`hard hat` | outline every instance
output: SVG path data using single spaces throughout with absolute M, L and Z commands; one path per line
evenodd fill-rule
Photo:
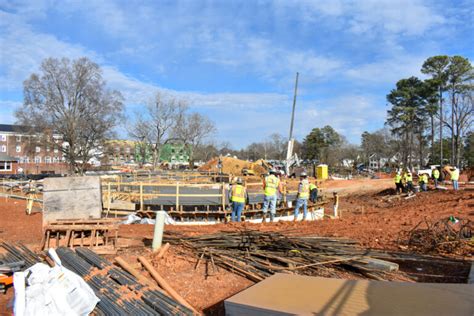
M 304 171 L 302 172 L 301 172 L 300 176 L 303 177 L 307 177 L 307 173 Z
M 274 169 L 270 169 L 269 172 L 271 174 L 275 174 L 276 172 L 276 170 Z
M 241 178 L 239 176 L 236 180 L 237 185 L 238 184 L 242 184 L 243 182 Z

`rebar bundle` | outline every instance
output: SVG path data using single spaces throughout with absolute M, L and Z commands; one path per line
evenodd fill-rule
M 0 249 L 3 248 L 4 250 L 4 254 L 0 254 L 0 264 L 4 264 L 22 262 L 24 263 L 21 267 L 22 270 L 26 269 L 34 265 L 34 264 L 42 261 L 40 258 L 25 246 L 23 244 L 19 243 L 16 245 L 6 242 L 0 241 Z
M 99 256 L 91 250 L 86 248 L 76 248 L 76 253 L 68 248 L 61 247 L 57 249 L 57 253 L 65 266 L 80 275 L 93 289 L 100 300 L 96 308 L 105 315 L 192 315 L 193 313 L 187 307 L 183 306 L 157 289 L 153 289 L 145 285 L 141 284 L 132 276 Z
M 288 237 L 282 234 L 273 232 L 269 233 L 251 230 L 244 230 L 239 232 L 223 232 L 216 234 L 204 236 L 187 237 L 178 233 L 166 233 L 165 239 L 172 244 L 185 246 L 195 252 L 198 258 L 197 266 L 202 260 L 206 260 L 206 266 L 208 271 L 221 267 L 243 276 L 253 281 L 257 282 L 277 272 L 284 272 L 331 277 L 341 277 L 351 274 L 381 280 L 403 278 L 392 273 L 398 269 L 398 265 L 393 263 L 372 258 L 367 255 L 367 250 L 358 247 L 355 241 L 342 238 L 308 237 Z

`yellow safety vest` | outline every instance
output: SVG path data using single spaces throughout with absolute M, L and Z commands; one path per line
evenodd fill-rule
M 299 187 L 298 193 L 298 197 L 302 199 L 308 199 L 309 197 L 309 190 L 310 186 L 308 182 L 309 181 L 301 181 Z
M 399 174 L 396 175 L 394 181 L 395 179 L 395 183 L 400 183 L 402 178 L 401 175 L 397 175 Z
M 429 180 L 429 178 L 427 174 L 425 174 L 424 173 L 423 178 L 424 183 L 428 184 Z
M 280 181 L 277 177 L 273 175 L 270 175 L 265 178 L 265 185 L 264 194 L 267 196 L 273 196 L 276 194 L 278 186 L 279 186 L 279 181 Z
M 317 189 L 317 186 L 315 184 L 311 183 L 310 182 L 309 189 L 311 192 L 313 189 Z
M 408 182 L 412 182 L 413 180 L 412 175 L 410 175 L 406 174 L 405 176 L 405 180 Z
M 459 177 L 459 169 L 457 169 L 451 172 L 451 180 L 456 181 L 458 181 Z
M 246 189 L 241 185 L 236 184 L 232 186 L 232 192 L 231 201 L 234 202 L 245 203 L 245 199 Z
M 438 179 L 440 175 L 440 174 L 439 170 L 435 169 L 433 172 L 433 177 L 436 179 Z

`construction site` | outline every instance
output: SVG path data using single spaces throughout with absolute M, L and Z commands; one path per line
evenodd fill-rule
M 326 315 L 331 316 L 474 315 L 474 132 L 473 1 L 59 1 L 9 1 L 0 4 L 0 316 L 111 315 Z
M 262 180 L 272 166 L 265 163 L 253 164 L 238 159 L 221 157 L 212 160 L 196 171 L 140 171 L 78 177 L 52 178 L 36 181 L 3 180 L 1 184 L 1 201 L 0 256 L 4 294 L 0 295 L 1 314 L 12 313 L 14 292 L 11 276 L 14 271 L 23 271 L 40 262 L 50 267 L 59 265 L 47 250 L 54 249 L 61 265 L 75 273 L 88 284 L 98 300 L 91 313 L 100 315 L 159 314 L 180 314 L 231 315 L 273 313 L 306 314 L 310 312 L 332 315 L 367 313 L 374 314 L 432 314 L 444 307 L 442 314 L 467 315 L 473 312 L 474 277 L 473 254 L 474 187 L 472 175 L 461 174 L 459 191 L 449 189 L 449 180 L 436 189 L 430 183 L 428 191 L 414 194 L 395 194 L 392 174 L 380 174 L 377 178 L 361 177 L 339 180 L 320 174 L 309 178 L 318 186 L 318 199 L 308 205 L 309 219 L 294 218 L 293 213 L 299 179 L 281 177 L 283 187 L 273 222 L 262 222 L 263 185 Z M 242 222 L 230 222 L 229 187 L 236 177 L 242 177 L 249 194 L 249 201 L 242 215 Z M 335 191 L 340 196 L 339 211 L 334 215 L 332 197 Z M 300 299 L 304 304 L 291 303 Z M 367 290 L 374 285 L 378 290 Z M 306 291 L 314 291 L 309 297 Z

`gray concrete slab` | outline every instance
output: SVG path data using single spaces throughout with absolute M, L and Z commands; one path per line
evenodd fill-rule
M 49 222 L 58 220 L 69 219 L 97 219 L 101 217 L 102 207 L 102 200 L 100 178 L 95 176 L 86 176 L 82 177 L 50 178 L 44 179 L 43 199 L 44 203 L 43 218 L 43 226 Z
M 464 284 L 413 283 L 334 279 L 284 274 L 276 274 L 263 281 L 239 293 L 225 301 L 226 315 L 371 315 L 461 315 L 472 316 L 474 312 L 474 285 Z

